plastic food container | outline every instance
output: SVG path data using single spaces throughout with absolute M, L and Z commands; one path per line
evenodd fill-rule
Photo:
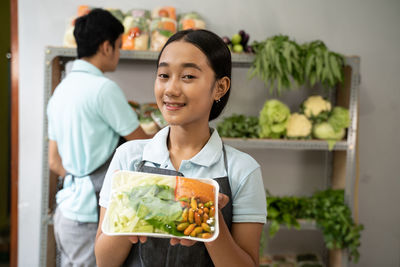
M 149 46 L 150 35 L 149 30 L 150 16 L 150 12 L 147 10 L 132 9 L 125 17 L 123 21 L 124 29 L 124 33 L 122 37 L 122 50 L 148 50 Z
M 189 13 L 183 14 L 180 16 L 178 26 L 179 30 L 198 29 L 205 29 L 206 27 L 206 25 L 204 19 L 196 12 L 191 12 Z
M 117 171 L 113 175 L 110 201 L 102 225 L 103 233 L 114 236 L 129 235 L 137 235 L 168 238 L 174 237 L 206 242 L 214 241 L 219 233 L 217 208 L 219 187 L 218 183 L 212 179 L 204 178 L 200 179 L 127 171 Z

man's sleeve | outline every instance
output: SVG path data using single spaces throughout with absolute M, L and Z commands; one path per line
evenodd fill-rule
M 129 135 L 131 133 L 139 126 L 139 122 L 138 118 L 136 114 L 128 103 L 122 91 L 117 84 L 111 81 L 107 81 L 103 86 L 100 91 L 97 99 L 99 108 L 100 115 L 109 126 L 116 132 L 120 135 L 123 136 Z
M 55 127 L 53 120 L 52 122 L 51 111 L 51 103 L 49 103 L 46 110 L 47 114 L 48 124 L 48 137 L 50 140 L 57 141 L 56 139 L 56 135 L 54 127 Z

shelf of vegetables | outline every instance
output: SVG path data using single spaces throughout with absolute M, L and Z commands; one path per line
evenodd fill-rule
M 274 149 L 297 150 L 310 150 L 323 151 L 330 154 L 332 167 L 331 184 L 333 188 L 343 189 L 345 202 L 350 207 L 350 214 L 353 214 L 354 200 L 354 191 L 358 173 L 357 164 L 357 138 L 358 88 L 360 81 L 359 69 L 360 61 L 359 57 L 344 57 L 343 78 L 343 83 L 339 83 L 335 88 L 335 106 L 343 107 L 348 110 L 349 120 L 344 137 L 334 143 L 332 147 L 324 140 L 318 140 L 314 137 L 305 139 L 293 138 L 261 138 L 255 134 L 259 132 L 256 128 L 250 127 L 250 135 L 243 137 L 223 137 L 224 143 L 240 149 Z M 45 118 L 44 123 L 44 141 L 43 154 L 42 207 L 41 216 L 42 220 L 41 235 L 41 255 L 42 263 L 46 256 L 46 252 L 49 248 L 47 242 L 52 242 L 48 235 L 52 233 L 50 212 L 54 206 L 55 182 L 57 177 L 52 177 L 47 164 L 47 122 Z M 73 60 L 77 57 L 76 48 L 71 48 L 48 46 L 45 50 L 45 71 L 44 102 L 47 103 L 53 91 L 64 75 L 66 62 Z M 121 59 L 137 64 L 144 61 L 156 62 L 159 52 L 155 51 L 121 50 Z M 250 68 L 254 67 L 257 56 L 250 53 L 232 53 L 232 67 Z M 299 221 L 300 229 L 319 229 L 315 220 Z M 342 253 L 340 266 L 347 266 L 347 253 Z M 248 122 L 254 124 L 254 119 Z M 323 81 L 316 78 L 317 82 Z
M 77 57 L 77 53 L 76 48 L 69 48 L 63 47 L 49 46 L 45 48 L 46 60 L 46 64 L 50 64 L 54 58 L 59 58 L 65 61 L 73 60 Z M 120 58 L 126 60 L 133 60 L 156 61 L 160 52 L 157 51 L 152 51 L 148 50 L 144 51 L 138 50 L 121 50 Z M 254 58 L 254 55 L 247 53 L 232 53 L 232 63 L 234 67 L 250 67 Z

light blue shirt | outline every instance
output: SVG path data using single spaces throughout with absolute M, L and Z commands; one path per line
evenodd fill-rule
M 57 202 L 64 216 L 70 219 L 85 222 L 97 222 L 97 202 L 92 184 L 88 175 L 100 166 L 110 157 L 117 145 L 120 136 L 127 136 L 139 126 L 138 118 L 128 103 L 122 91 L 116 83 L 105 77 L 100 70 L 85 60 L 75 60 L 71 71 L 67 76 L 57 87 L 48 104 L 47 110 L 48 122 L 48 138 L 57 142 L 59 153 L 62 159 L 62 163 L 67 172 L 80 177 L 74 179 L 70 176 L 65 177 L 64 188 L 57 195 Z
M 215 129 L 209 140 L 199 153 L 189 160 L 182 160 L 179 171 L 186 177 L 199 178 L 215 178 L 228 176 L 232 192 L 233 212 L 233 222 L 252 222 L 265 223 L 267 213 L 265 191 L 259 164 L 250 156 L 227 145 L 225 145 L 228 167 L 228 173 L 226 173 L 222 148 L 223 142 Z M 119 147 L 116 152 L 108 169 L 102 189 L 100 193 L 100 206 L 107 208 L 109 203 L 111 186 L 111 177 L 115 170 L 128 170 L 135 171 L 138 165 L 142 160 L 146 160 L 146 165 L 175 170 L 170 160 L 167 145 L 167 139 L 169 131 L 169 127 L 165 127 L 154 136 L 153 139 L 145 140 L 136 140 L 128 142 Z

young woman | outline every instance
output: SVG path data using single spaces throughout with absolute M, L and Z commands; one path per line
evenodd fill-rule
M 169 126 L 164 128 L 151 139 L 131 141 L 119 147 L 109 167 L 100 196 L 101 216 L 95 246 L 95 253 L 98 266 L 231 266 L 258 266 L 259 242 L 263 225 L 266 220 L 266 202 L 260 167 L 255 160 L 248 155 L 223 144 L 216 130 L 210 128 L 209 121 L 218 117 L 228 101 L 231 84 L 231 57 L 229 49 L 217 35 L 205 30 L 180 31 L 171 37 L 161 51 L 157 63 L 157 75 L 154 88 L 158 106 Z M 214 178 L 220 185 L 219 204 L 220 223 L 219 236 L 215 241 L 206 243 L 174 238 L 170 239 L 140 237 L 108 236 L 102 233 L 101 226 L 110 197 L 111 175 L 116 170 L 129 170 L 174 175 L 180 173 L 187 177 L 206 178 Z

